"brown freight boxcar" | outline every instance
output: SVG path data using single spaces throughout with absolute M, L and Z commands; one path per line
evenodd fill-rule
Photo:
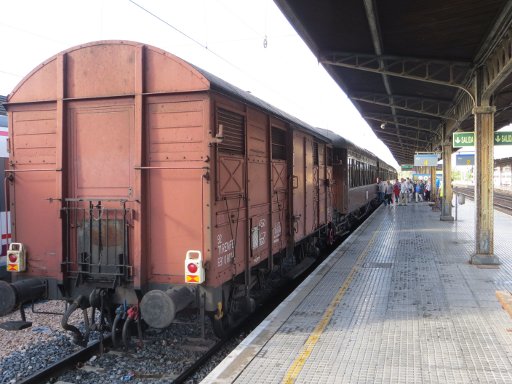
M 219 332 L 238 315 L 254 310 L 254 290 L 263 286 L 271 273 L 287 265 L 300 264 L 311 250 L 315 251 L 320 237 L 325 237 L 333 214 L 332 200 L 334 180 L 330 139 L 317 130 L 258 99 L 160 49 L 138 43 L 122 41 L 101 41 L 75 47 L 52 57 L 29 74 L 9 95 L 7 106 L 10 130 L 10 168 L 8 181 L 10 189 L 14 247 L 11 258 L 26 259 L 26 269 L 14 272 L 14 284 L 0 283 L 1 313 L 9 312 L 23 302 L 44 295 L 73 302 L 62 322 L 83 343 L 84 338 L 77 329 L 67 324 L 69 314 L 78 308 L 98 308 L 110 327 L 128 314 L 137 321 L 139 304 L 143 320 L 151 326 L 162 328 L 170 324 L 179 310 L 194 304 L 210 314 Z
M 14 243 L 10 252 L 14 284 L 0 282 L 0 316 L 37 297 L 62 298 L 72 303 L 63 318 L 63 327 L 75 333 L 78 342 L 88 339 L 66 320 L 75 309 L 98 308 L 108 329 L 113 329 L 114 336 L 131 322 L 143 320 L 152 327 L 163 328 L 171 324 L 178 310 L 193 306 L 209 314 L 218 334 L 255 308 L 254 297 L 270 285 L 275 275 L 294 276 L 309 264 L 319 249 L 361 217 L 376 200 L 376 177 L 394 171 L 372 154 L 327 131 L 314 128 L 214 76 L 162 50 L 142 44 L 122 41 L 102 41 L 79 46 L 58 54 L 35 69 L 10 93 L 7 105 L 10 130 L 10 163 L 9 178 Z

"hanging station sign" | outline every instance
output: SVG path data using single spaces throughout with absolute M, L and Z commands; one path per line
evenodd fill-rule
M 457 154 L 456 157 L 456 165 L 459 166 L 463 166 L 474 165 L 475 163 L 475 155 L 473 154 Z
M 422 154 L 416 154 L 414 157 L 414 166 L 437 166 L 438 160 L 438 155 L 435 153 L 426 153 Z
M 453 135 L 453 139 L 452 144 L 453 148 L 470 147 L 475 146 L 475 137 L 474 132 L 454 132 Z M 512 131 L 499 131 L 494 133 L 494 145 L 512 145 Z
M 474 145 L 474 132 L 454 132 L 453 135 L 453 140 L 452 142 L 453 148 L 468 147 L 466 146 L 473 147 Z
M 494 145 L 512 145 L 512 131 L 500 131 L 498 132 L 494 132 Z

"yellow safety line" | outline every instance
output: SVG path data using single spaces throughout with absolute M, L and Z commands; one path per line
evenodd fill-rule
M 507 291 L 496 291 L 496 295 L 503 309 L 508 313 L 511 318 L 512 316 L 512 295 Z
M 287 372 L 282 382 L 282 383 L 287 384 L 294 383 L 296 379 L 302 370 L 304 365 L 309 357 L 323 332 L 333 316 L 335 308 L 337 307 L 346 292 L 359 269 L 370 248 L 374 243 L 378 230 L 376 230 L 368 244 L 357 259 L 355 264 L 345 281 L 327 308 L 319 322 L 307 340 L 299 354 Z

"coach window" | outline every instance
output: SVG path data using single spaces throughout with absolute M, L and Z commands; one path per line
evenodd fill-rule
M 319 151 L 318 144 L 317 142 L 313 142 L 313 164 L 314 166 L 318 166 L 319 164 Z
M 357 175 L 356 186 L 358 186 L 362 185 L 363 167 L 361 162 L 359 161 L 356 162 L 357 166 Z
M 354 176 L 353 169 L 354 171 L 353 159 L 349 159 L 348 164 L 349 182 L 349 187 L 353 187 L 354 183 Z
M 358 162 L 354 159 L 353 161 L 354 167 L 354 181 L 353 185 L 354 187 L 358 185 L 359 180 L 359 166 Z

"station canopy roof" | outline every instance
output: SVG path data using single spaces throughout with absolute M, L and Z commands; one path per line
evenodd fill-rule
M 439 150 L 444 131 L 447 138 L 454 131 L 474 131 L 474 120 L 472 112 L 476 98 L 474 84 L 482 79 L 486 67 L 491 73 L 487 91 L 492 91 L 491 103 L 497 108 L 495 116 L 495 130 L 512 122 L 512 77 L 510 73 L 512 69 L 512 0 L 404 0 L 388 1 L 366 0 L 274 0 L 281 10 L 318 59 L 348 96 L 376 134 L 389 148 L 399 164 L 412 164 L 414 153 Z

